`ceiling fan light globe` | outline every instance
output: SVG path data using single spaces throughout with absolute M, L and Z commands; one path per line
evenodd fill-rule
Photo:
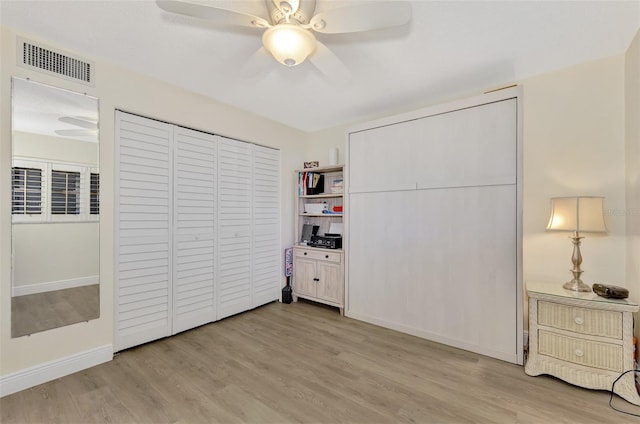
M 262 36 L 264 46 L 273 56 L 277 61 L 286 66 L 295 66 L 303 62 L 310 55 L 315 51 L 317 43 L 315 38 L 311 32 L 295 24 L 280 24 L 267 29 Z

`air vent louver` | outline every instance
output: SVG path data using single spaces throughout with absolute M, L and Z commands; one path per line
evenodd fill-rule
M 92 62 L 71 56 L 67 53 L 62 51 L 38 45 L 25 39 L 18 38 L 18 64 L 28 68 L 56 75 L 74 81 L 93 86 L 94 84 L 93 78 L 94 66 Z

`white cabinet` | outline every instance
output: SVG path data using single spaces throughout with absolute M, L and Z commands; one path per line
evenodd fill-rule
M 361 125 L 350 131 L 348 143 L 348 201 L 346 207 L 348 222 L 346 312 L 348 316 L 515 363 L 523 362 L 521 262 L 521 204 L 519 162 L 518 90 L 505 91 L 422 110 Z
M 324 167 L 310 168 L 296 171 L 298 195 L 297 194 L 295 233 L 293 294 L 294 300 L 300 297 L 338 307 L 342 315 L 344 311 L 344 248 L 333 249 L 309 246 L 303 234 L 304 225 L 317 227 L 317 235 L 324 235 L 337 228 L 342 232 L 344 199 L 343 166 L 337 165 Z M 322 189 L 318 186 L 314 189 L 308 181 L 321 176 L 322 180 Z M 327 209 L 324 211 L 310 209 L 309 205 Z
M 343 315 L 344 300 L 343 251 L 330 251 L 325 249 L 294 247 L 294 300 L 300 297 L 338 307 Z
M 527 282 L 527 292 L 529 296 L 529 355 L 525 368 L 526 373 L 533 376 L 544 374 L 552 375 L 573 384 L 591 389 L 611 390 L 613 382 L 625 371 L 634 369 L 633 314 L 640 308 L 637 304 L 626 299 L 622 300 L 602 298 L 591 292 L 573 292 L 562 289 L 562 282 L 551 283 Z M 636 389 L 634 373 L 627 373 L 615 385 L 614 392 L 630 402 L 640 406 L 640 396 Z
M 115 320 L 115 351 L 180 332 L 278 299 L 282 277 L 280 244 L 279 151 L 172 125 L 118 111 L 116 115 L 116 200 L 115 229 L 116 275 L 114 312 Z

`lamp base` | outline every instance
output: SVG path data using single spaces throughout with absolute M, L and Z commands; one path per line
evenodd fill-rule
M 591 287 L 580 280 L 573 279 L 572 281 L 566 282 L 563 286 L 564 289 L 572 291 L 583 292 L 590 292 L 592 291 Z

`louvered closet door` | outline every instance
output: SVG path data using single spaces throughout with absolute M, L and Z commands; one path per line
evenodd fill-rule
M 279 293 L 281 274 L 280 225 L 280 206 L 279 151 L 261 146 L 254 146 L 253 189 L 253 267 L 252 307 L 255 307 L 270 302 L 279 298 Z
M 174 127 L 174 237 L 173 288 L 173 332 L 177 333 L 215 320 L 214 274 L 215 244 L 215 221 L 216 171 L 217 165 L 215 136 L 181 127 Z
M 217 287 L 218 293 L 217 318 L 220 319 L 252 308 L 251 287 L 251 220 L 252 174 L 251 170 L 252 154 L 252 145 L 218 136 L 218 237 L 219 244 L 218 259 L 218 282 Z
M 116 270 L 115 299 L 115 351 L 171 335 L 171 294 L 170 283 L 171 225 L 170 192 L 172 179 L 170 145 L 172 126 L 163 123 L 116 111 L 116 190 L 115 239 Z

